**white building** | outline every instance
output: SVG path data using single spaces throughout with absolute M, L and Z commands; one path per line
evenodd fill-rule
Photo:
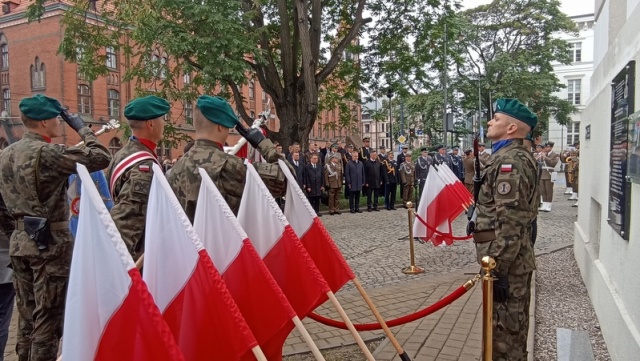
M 616 100 L 616 109 L 624 109 L 624 103 L 632 106 L 627 113 L 632 113 L 640 109 L 640 79 L 638 69 L 640 58 L 640 0 L 593 0 L 595 5 L 594 48 L 594 71 L 591 77 L 590 96 L 582 114 L 580 128 L 581 147 L 580 151 L 579 202 L 578 218 L 574 230 L 574 253 L 596 312 L 612 361 L 640 360 L 640 278 L 637 273 L 640 266 L 640 223 L 636 217 L 640 216 L 640 183 L 628 183 L 626 179 L 611 183 L 611 177 L 617 172 L 623 175 L 629 168 L 616 164 L 616 156 L 631 154 L 617 136 L 613 138 L 617 141 L 612 145 L 612 115 L 623 118 L 627 111 L 612 114 L 613 94 L 619 94 L 625 101 Z M 618 225 L 625 217 L 618 217 L 618 211 L 608 211 L 617 202 L 615 198 L 619 189 L 627 189 L 626 213 L 628 217 L 627 225 L 618 229 Z M 636 76 L 622 77 L 630 85 L 614 87 L 619 81 L 618 75 L 635 70 Z M 623 132 L 628 128 L 621 126 L 615 132 Z
M 557 37 L 569 41 L 571 48 L 572 63 L 568 65 L 560 64 L 554 64 L 554 72 L 561 83 L 567 87 L 555 95 L 569 100 L 577 107 L 578 111 L 571 115 L 572 124 L 561 126 L 554 119 L 550 119 L 546 139 L 555 143 L 554 150 L 561 153 L 566 147 L 570 147 L 579 140 L 579 132 L 582 115 L 586 102 L 590 95 L 590 79 L 593 72 L 594 17 L 594 13 L 570 17 L 576 24 L 579 30 L 577 37 L 573 34 L 561 34 Z
M 362 138 L 369 137 L 370 139 L 370 146 L 375 149 L 379 149 L 379 146 L 384 146 L 389 151 L 390 141 L 388 134 L 390 128 L 389 124 L 389 115 L 387 114 L 377 120 L 374 119 L 374 115 L 382 110 L 383 108 L 382 98 L 372 99 L 362 106 Z

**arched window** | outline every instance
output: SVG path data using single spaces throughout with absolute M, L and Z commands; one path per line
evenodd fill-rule
M 78 85 L 78 112 L 84 114 L 91 114 L 91 88 L 87 85 Z
M 9 66 L 9 60 L 8 43 L 6 38 L 4 34 L 0 34 L 0 69 L 3 70 L 8 70 Z
M 32 90 L 41 90 L 45 88 L 45 75 L 46 69 L 44 64 L 40 61 L 39 57 L 35 57 L 35 63 L 30 66 L 31 72 L 31 80 Z
M 8 89 L 3 89 L 2 92 L 2 111 L 6 111 L 10 117 L 11 114 L 11 97 L 10 90 Z
M 119 118 L 120 114 L 120 103 L 119 92 L 115 90 L 109 88 L 108 93 L 108 113 L 110 117 L 115 118 Z
M 166 79 L 167 73 L 167 66 L 168 58 L 167 54 L 163 52 L 162 56 L 160 59 L 160 78 L 162 79 Z
M 116 137 L 115 137 L 111 139 L 109 143 L 109 152 L 110 152 L 112 156 L 123 147 L 122 146 L 120 139 Z

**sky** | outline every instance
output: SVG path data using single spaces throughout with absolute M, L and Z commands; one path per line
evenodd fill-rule
M 589 14 L 594 12 L 595 0 L 560 0 L 562 5 L 561 6 L 562 11 L 569 15 L 569 16 Z M 462 3 L 465 8 L 472 8 L 481 5 L 486 4 L 491 2 L 491 0 L 462 0 Z

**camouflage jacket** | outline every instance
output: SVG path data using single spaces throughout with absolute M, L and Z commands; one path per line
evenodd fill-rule
M 154 152 L 136 139 L 131 139 L 123 148 L 116 153 L 109 167 L 107 178 L 111 187 L 113 206 L 110 213 L 119 232 L 133 258 L 137 260 L 144 250 L 144 234 L 147 206 L 150 187 L 153 176 L 152 166 L 155 161 L 147 159 L 135 162 L 114 182 L 111 180 L 116 166 L 129 156 L 138 152 L 147 152 L 155 157 Z
M 415 173 L 415 167 L 413 162 L 410 162 L 404 161 L 400 166 L 398 171 L 400 176 L 401 183 L 403 184 L 407 184 L 411 186 L 413 186 L 416 180 Z
M 236 156 L 225 153 L 219 144 L 209 140 L 197 139 L 191 149 L 181 158 L 176 163 L 168 176 L 168 181 L 189 219 L 193 222 L 200 188 L 201 180 L 198 168 L 202 168 L 207 172 L 233 212 L 237 215 L 244 188 L 246 176 L 246 167 L 243 160 Z M 258 146 L 259 151 L 268 163 L 275 163 L 282 157 L 276 152 L 275 147 L 270 140 L 265 139 Z
M 535 267 L 534 254 L 530 240 L 532 222 L 537 216 L 537 206 L 538 187 L 536 162 L 529 150 L 524 147 L 521 139 L 516 139 L 490 156 L 485 167 L 485 172 L 476 207 L 477 216 L 475 226 L 475 232 L 490 231 L 495 231 L 495 239 L 476 244 L 478 263 L 483 256 L 491 256 L 497 261 L 496 271 L 500 274 L 522 274 L 533 271 Z
M 100 143 L 88 127 L 84 127 L 78 132 L 85 142 L 85 146 L 73 147 L 47 143 L 41 135 L 27 132 L 21 140 L 11 145 L 0 153 L 0 189 L 9 213 L 16 221 L 26 216 L 46 217 L 50 223 L 69 221 L 69 209 L 66 196 L 69 175 L 76 173 L 76 162 L 85 165 L 90 172 L 101 170 L 108 165 L 110 158 L 108 150 Z M 53 231 L 47 251 L 39 251 L 35 243 L 24 231 L 16 230 L 12 235 L 10 245 L 10 256 L 54 258 L 71 251 L 72 237 L 68 229 Z

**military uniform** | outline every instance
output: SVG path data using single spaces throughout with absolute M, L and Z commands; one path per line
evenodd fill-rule
M 500 141 L 501 145 L 494 144 L 495 149 L 485 167 L 485 172 L 476 205 L 475 231 L 473 236 L 476 247 L 478 263 L 485 256 L 492 256 L 496 261 L 494 289 L 493 320 L 493 360 L 506 361 L 525 361 L 527 357 L 527 341 L 531 275 L 536 265 L 531 241 L 532 223 L 537 215 L 537 169 L 536 162 L 528 148 L 524 147 L 522 139 L 512 139 L 507 141 Z M 538 118 L 517 100 L 499 99 L 497 103 L 499 111 L 520 116 L 516 118 L 534 127 Z
M 406 207 L 407 202 L 413 201 L 414 184 L 416 180 L 415 173 L 415 168 L 413 163 L 405 160 L 399 167 L 398 171 L 400 175 L 401 183 L 404 185 L 403 190 L 403 201 Z
M 419 189 L 418 192 L 418 203 L 421 198 L 426 182 L 427 177 L 431 166 L 433 162 L 432 158 L 428 156 L 427 157 L 419 156 L 415 163 L 415 174 L 418 184 Z M 426 148 L 423 150 L 426 151 Z
M 396 197 L 398 168 L 396 162 L 393 158 L 391 153 L 383 163 L 383 168 L 385 175 L 385 189 L 384 200 L 386 210 L 391 210 L 395 209 Z
M 325 185 L 328 189 L 329 197 L 329 208 L 330 214 L 340 214 L 338 210 L 339 206 L 339 201 L 340 191 L 342 187 L 343 175 L 343 168 L 340 162 L 335 165 L 329 160 L 325 166 Z M 339 159 L 339 155 L 335 156 Z
M 551 173 L 555 172 L 555 167 L 561 158 L 556 152 L 551 151 L 549 152 L 543 152 L 539 155 L 540 161 L 542 164 L 542 170 L 540 178 L 540 194 L 542 198 L 542 205 L 540 210 L 550 212 L 553 199 L 553 186 L 554 184 L 551 178 Z M 550 143 L 547 143 L 547 146 L 554 146 Z
M 468 191 L 473 195 L 474 184 L 473 180 L 475 176 L 475 158 L 470 155 L 466 156 L 463 161 L 464 173 L 464 184 Z
M 485 166 L 490 157 L 490 155 L 486 150 L 479 153 L 479 160 L 482 166 Z
M 85 143 L 80 147 L 68 147 L 57 144 L 51 144 L 41 135 L 28 131 L 21 140 L 4 149 L 0 155 L 0 191 L 5 201 L 8 212 L 16 222 L 16 229 L 11 236 L 9 253 L 15 278 L 16 300 L 19 316 L 16 350 L 19 361 L 50 361 L 56 359 L 62 330 L 63 315 L 73 246 L 73 240 L 68 225 L 69 213 L 66 196 L 68 176 L 76 172 L 76 162 L 85 165 L 90 172 L 101 170 L 109 164 L 110 154 L 88 127 L 82 127 L 77 131 Z M 51 231 L 45 237 L 47 247 L 39 247 L 26 231 L 23 219 L 27 216 L 46 218 Z M 21 100 L 21 110 L 26 117 L 36 120 L 46 120 L 55 118 L 55 110 L 39 119 L 22 107 L 26 100 L 51 97 L 37 96 Z M 56 99 L 57 116 L 62 109 Z

